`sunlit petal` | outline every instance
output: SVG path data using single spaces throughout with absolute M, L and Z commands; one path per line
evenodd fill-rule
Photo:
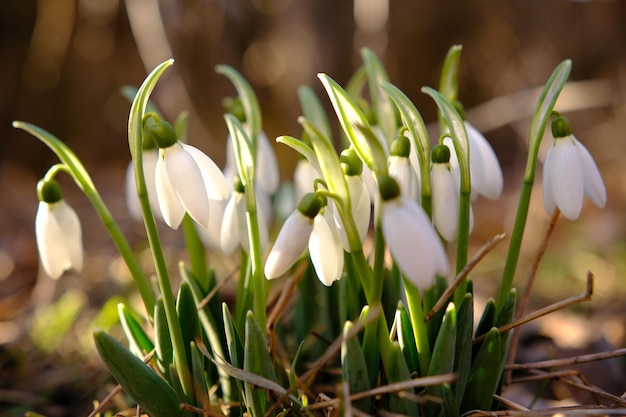
M 299 159 L 294 170 L 295 199 L 296 203 L 297 204 L 305 194 L 314 191 L 313 183 L 316 179 L 321 177 L 316 168 L 306 159 Z
M 203 242 L 208 248 L 216 250 L 221 250 L 220 240 L 221 228 L 223 221 L 224 213 L 227 202 L 226 200 L 209 200 L 209 222 L 207 228 L 200 226 L 197 229 Z
M 177 229 L 182 221 L 185 213 L 185 209 L 180 202 L 176 191 L 169 178 L 163 159 L 163 149 L 160 152 L 161 155 L 158 160 L 155 169 L 155 184 L 160 210 L 167 225 L 173 229 Z
M 227 256 L 231 255 L 240 244 L 241 234 L 246 234 L 245 217 L 243 219 L 243 225 L 239 215 L 237 204 L 237 198 L 240 193 L 235 192 L 226 205 L 224 212 L 223 220 L 221 224 L 220 242 L 220 246 L 223 254 Z
M 329 286 L 341 277 L 343 269 L 343 250 L 341 246 L 337 241 L 326 217 L 321 214 L 315 217 L 313 229 L 309 239 L 309 251 L 312 262 L 317 275 L 320 280 L 324 285 Z
M 392 255 L 403 274 L 413 282 L 418 288 L 423 289 L 431 287 L 437 274 L 447 276 L 448 268 L 446 254 L 440 241 L 423 209 L 414 201 L 407 198 L 390 200 L 384 203 L 382 222 L 383 233 Z
M 579 216 L 582 206 L 584 191 L 582 163 L 579 151 L 570 138 L 555 139 L 554 146 L 550 160 L 550 176 L 548 179 L 551 183 L 552 192 L 557 206 L 566 218 L 574 220 Z
M 551 179 L 553 176 L 552 168 L 553 164 L 551 160 L 552 160 L 552 154 L 554 151 L 554 147 L 555 146 L 551 145 L 548 150 L 544 159 L 543 172 L 543 197 L 544 207 L 547 213 L 551 216 L 556 208 L 556 201 L 554 200 L 554 196 L 552 188 L 552 183 Z
M 455 240 L 458 232 L 459 206 L 460 197 L 456 182 L 452 174 L 445 164 L 435 163 L 431 169 L 433 222 L 438 231 L 446 241 L 451 242 Z
M 175 191 L 179 198 L 181 204 L 189 215 L 202 226 L 207 227 L 209 216 L 208 212 L 209 208 L 207 190 L 204 180 L 204 175 L 201 170 L 194 157 L 190 153 L 186 151 L 181 142 L 163 150 L 164 154 L 163 161 L 167 175 L 174 187 Z
M 313 226 L 313 220 L 296 210 L 286 220 L 265 263 L 264 271 L 267 279 L 273 279 L 279 277 L 288 271 L 306 249 Z
M 267 136 L 262 130 L 257 139 L 256 172 L 256 176 L 259 186 L 266 194 L 271 195 L 275 194 L 278 189 L 280 182 L 280 178 L 276 156 L 274 149 Z
M 605 186 L 597 166 L 592 156 L 583 144 L 574 138 L 576 147 L 578 148 L 582 165 L 584 185 L 584 193 L 595 205 L 601 208 L 605 206 L 607 195 Z
M 83 261 L 82 234 L 80 222 L 74 210 L 62 200 L 52 204 L 40 202 L 36 216 L 35 227 L 37 244 L 42 266 L 48 275 L 55 279 L 59 278 L 65 270 L 74 269 L 78 271 L 82 271 Z
M 191 155 L 200 169 L 206 187 L 207 197 L 214 200 L 227 199 L 230 193 L 230 189 L 224 175 L 220 169 L 211 158 L 198 149 L 190 145 L 187 145 L 181 142 L 182 148 Z
M 408 197 L 417 201 L 419 196 L 419 186 L 418 179 L 409 159 L 405 157 L 393 156 L 388 157 L 388 174 L 395 179 L 400 187 L 402 195 Z
M 496 155 L 492 147 L 482 134 L 469 123 L 467 121 L 465 125 L 468 136 L 470 148 L 470 166 L 472 191 L 492 200 L 498 199 L 502 193 L 503 185 L 503 179 L 502 170 Z

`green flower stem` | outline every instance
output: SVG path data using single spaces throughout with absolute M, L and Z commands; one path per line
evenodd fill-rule
M 471 194 L 470 190 L 461 187 L 460 196 L 460 203 L 458 230 L 458 232 L 456 266 L 456 274 L 458 275 L 465 267 L 468 261 L 470 216 Z M 455 291 L 455 304 L 459 304 L 466 292 L 466 284 L 464 280 Z
M 163 300 L 166 318 L 170 333 L 174 355 L 174 366 L 180 380 L 184 394 L 189 398 L 193 398 L 193 383 L 188 366 L 185 346 L 175 304 L 175 299 L 161 245 L 156 223 L 150 205 L 143 167 L 143 128 L 144 116 L 149 96 L 163 72 L 172 64 L 174 60 L 167 60 L 155 68 L 148 76 L 140 88 L 131 106 L 128 127 L 129 146 L 133 160 L 134 172 L 138 196 L 144 219 L 144 223 L 153 258 L 159 287 Z
M 529 137 L 529 153 L 525 170 L 523 183 L 510 243 L 496 304 L 498 313 L 505 302 L 512 287 L 522 242 L 535 175 L 539 147 L 547 124 L 559 95 L 567 80 L 571 69 L 571 60 L 565 60 L 556 67 L 541 93 L 532 119 Z
M 374 279 L 372 284 L 374 296 L 377 300 L 381 300 L 385 274 L 384 270 L 385 268 L 384 261 L 385 263 L 385 247 L 386 249 L 385 241 L 382 230 L 382 199 L 379 192 L 376 195 L 376 202 L 374 205 L 375 232 L 374 249 L 374 256 L 373 275 Z
M 257 209 L 253 186 L 247 186 L 245 189 L 247 207 L 246 218 L 248 226 L 248 230 L 250 251 L 250 259 L 253 299 L 253 312 L 261 329 L 266 330 L 266 306 L 265 279 L 263 269 L 263 261 Z
M 203 290 L 208 290 L 210 283 L 210 276 L 207 264 L 205 249 L 196 229 L 195 223 L 191 217 L 185 214 L 182 223 L 184 236 L 192 272 L 197 280 L 201 283 Z
M 403 277 L 405 291 L 411 323 L 414 332 L 420 368 L 422 372 L 422 376 L 425 376 L 430 366 L 431 353 L 428 334 L 419 290 L 411 281 Z
M 98 192 L 89 175 L 80 161 L 68 147 L 56 137 L 45 130 L 31 124 L 15 120 L 12 125 L 31 134 L 48 146 L 59 158 L 63 162 L 63 166 L 55 165 L 52 171 L 61 170 L 69 173 L 79 187 L 90 201 L 125 262 L 138 289 L 148 315 L 152 317 L 154 310 L 155 299 L 150 287 L 128 242 L 124 236 Z

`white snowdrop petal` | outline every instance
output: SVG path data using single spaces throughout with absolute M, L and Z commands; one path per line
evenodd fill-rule
M 223 221 L 224 213 L 227 201 L 223 200 L 209 200 L 209 222 L 207 228 L 200 226 L 197 229 L 201 239 L 203 241 L 204 245 L 211 249 L 217 250 L 221 250 L 220 240 L 221 228 Z
M 392 255 L 403 274 L 413 282 L 420 289 L 428 288 L 433 285 L 436 274 L 447 275 L 448 269 L 445 252 L 440 241 L 422 208 L 414 201 L 405 198 L 384 202 L 383 209 L 382 227 L 385 239 Z
M 140 203 L 137 195 L 137 191 L 135 179 L 134 174 L 134 167 L 132 161 L 128 165 L 126 172 L 125 181 L 125 198 L 128 211 L 132 219 L 138 221 L 142 220 L 143 217 Z
M 362 245 L 369 230 L 371 214 L 371 198 L 367 189 L 367 188 L 362 180 L 360 181 L 361 189 L 357 202 L 352 201 L 352 209 L 355 222 Z
M 195 158 L 190 153 L 186 151 L 181 142 L 163 150 L 165 154 L 163 159 L 166 172 L 179 198 L 181 204 L 189 215 L 197 222 L 205 227 L 208 225 L 208 214 L 209 208 L 207 190 L 202 171 L 197 163 Z
M 309 251 L 312 262 L 317 275 L 320 280 L 324 285 L 329 286 L 335 281 L 340 278 L 343 270 L 343 249 L 337 242 L 329 224 L 325 217 L 319 215 L 315 218 L 312 232 L 309 239 Z
M 417 178 L 408 158 L 395 156 L 391 156 L 387 159 L 389 160 L 388 169 L 389 175 L 397 181 L 401 190 L 401 194 L 415 200 L 418 200 L 418 185 Z
M 288 271 L 306 249 L 313 226 L 313 221 L 298 211 L 294 211 L 286 220 L 269 254 L 265 264 L 264 271 L 267 279 L 273 279 L 279 277 Z
M 434 163 L 431 169 L 433 222 L 436 228 L 446 241 L 451 242 L 456 239 L 458 231 L 459 207 L 459 193 L 454 179 L 452 174 L 444 164 Z
M 595 205 L 601 208 L 605 206 L 607 195 L 605 186 L 597 166 L 592 156 L 583 144 L 574 138 L 576 147 L 578 148 L 582 165 L 584 185 L 584 193 Z
M 240 235 L 242 232 L 239 227 L 241 226 L 238 218 L 238 214 L 236 201 L 236 197 L 234 194 L 228 201 L 224 210 L 224 216 L 221 224 L 220 245 L 222 253 L 227 256 L 231 255 L 239 245 Z M 243 233 L 246 233 L 244 228 Z
M 36 239 L 42 265 L 47 274 L 57 280 L 65 271 L 72 268 L 78 271 L 82 270 L 83 262 L 82 233 L 79 219 L 75 212 L 66 202 L 62 200 L 51 205 L 40 201 L 36 217 Z
M 155 216 L 162 219 L 162 216 L 157 196 L 155 178 L 156 165 L 159 158 L 159 153 L 158 149 L 151 149 L 143 152 L 143 166 L 145 182 L 151 208 Z
M 316 168 L 306 159 L 299 159 L 294 170 L 295 201 L 297 205 L 303 196 L 308 193 L 314 191 L 313 183 L 316 179 L 321 177 Z
M 467 131 L 470 148 L 470 167 L 472 188 L 475 188 L 478 193 L 489 199 L 494 200 L 498 199 L 502 193 L 503 185 L 503 177 L 502 170 L 496 155 L 492 147 L 483 135 L 469 123 L 465 122 L 465 126 Z
M 226 199 L 229 197 L 230 191 L 229 184 L 221 170 L 210 157 L 198 149 L 190 145 L 185 144 L 181 142 L 182 148 L 191 155 L 200 169 L 206 188 L 207 198 L 215 200 Z
M 556 207 L 556 203 L 554 199 L 552 188 L 552 183 L 551 179 L 554 174 L 552 172 L 552 163 L 551 161 L 554 150 L 554 146 L 552 144 L 548 150 L 544 159 L 543 172 L 543 197 L 544 207 L 548 215 L 552 216 Z
M 579 151 L 574 145 L 573 141 L 568 138 L 562 138 L 555 140 L 554 149 L 551 156 L 550 178 L 553 195 L 557 206 L 566 218 L 572 220 L 578 219 L 582 207 L 583 197 L 583 174 Z
M 177 229 L 180 225 L 185 214 L 185 210 L 180 201 L 175 189 L 170 180 L 163 160 L 163 156 L 160 156 L 155 167 L 155 186 L 160 210 L 166 224 L 173 229 Z M 161 154 L 164 152 L 161 149 Z
M 258 184 L 266 194 L 272 195 L 276 193 L 280 184 L 280 178 L 276 155 L 274 149 L 267 136 L 262 130 L 257 139 L 257 153 L 256 157 L 257 161 L 256 172 Z

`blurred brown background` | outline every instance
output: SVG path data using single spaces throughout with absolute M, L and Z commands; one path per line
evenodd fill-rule
M 0 10 L 0 286 L 0 372 L 4 372 L 0 386 L 0 406 L 16 402 L 6 393 L 24 393 L 35 374 L 51 369 L 47 357 L 36 371 L 24 371 L 12 352 L 31 348 L 24 340 L 24 314 L 33 310 L 32 288 L 39 274 L 34 237 L 35 183 L 56 160 L 53 154 L 35 139 L 10 127 L 13 119 L 37 124 L 64 140 L 80 156 L 124 230 L 141 232 L 127 220 L 123 198 L 123 174 L 129 158 L 125 127 L 130 103 L 119 94 L 122 85 L 138 86 L 152 67 L 172 56 L 176 61 L 155 90 L 153 98 L 172 121 L 181 110 L 191 111 L 189 141 L 223 164 L 226 132 L 220 99 L 235 92 L 227 80 L 213 71 L 216 64 L 228 64 L 241 71 L 257 91 L 263 114 L 264 127 L 270 138 L 283 134 L 299 135 L 296 87 L 306 83 L 322 93 L 315 74 L 325 72 L 343 85 L 361 63 L 359 48 L 367 45 L 379 55 L 392 81 L 412 98 L 428 123 L 435 119 L 435 106 L 420 90 L 423 85 L 437 86 L 442 61 L 450 45 L 463 44 L 459 94 L 473 123 L 486 132 L 504 167 L 507 192 L 499 203 L 478 202 L 475 239 L 478 245 L 496 232 L 510 230 L 513 202 L 525 161 L 524 146 L 538 86 L 543 85 L 556 65 L 566 58 L 574 60 L 571 81 L 557 107 L 568 112 L 576 134 L 596 158 L 609 190 L 609 206 L 603 211 L 588 207 L 579 223 L 564 222 L 554 245 L 562 252 L 554 256 L 555 270 L 569 280 L 566 284 L 544 284 L 543 291 L 556 299 L 582 290 L 581 281 L 591 265 L 603 270 L 599 302 L 616 301 L 616 290 L 623 287 L 624 260 L 625 152 L 624 82 L 626 78 L 626 2 L 619 0 L 576 1 L 556 0 L 444 1 L 424 0 L 126 0 L 29 0 L 1 2 Z M 89 260 L 83 277 L 68 273 L 59 283 L 62 287 L 87 286 L 91 295 L 88 304 L 97 309 L 122 285 L 111 281 L 110 259 L 116 252 L 84 198 L 65 180 L 64 192 L 81 217 Z M 541 206 L 540 192 L 535 193 L 528 238 L 531 253 L 548 220 Z M 276 146 L 284 177 L 289 178 L 295 159 L 294 152 Z M 491 275 L 502 266 L 501 254 L 487 259 L 483 274 Z M 71 415 L 67 408 L 47 408 L 49 415 Z M 89 407 L 91 393 L 75 400 Z M 47 403 L 38 392 L 29 400 Z M 37 392 L 53 389 L 45 385 L 31 390 Z M 617 316 L 617 325 L 623 324 L 622 314 Z

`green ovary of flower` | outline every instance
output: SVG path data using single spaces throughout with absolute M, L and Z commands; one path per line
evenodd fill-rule
M 52 179 L 41 179 L 37 184 L 37 193 L 39 201 L 41 201 L 50 204 L 58 202 L 62 199 L 62 194 L 61 189 L 57 181 Z

